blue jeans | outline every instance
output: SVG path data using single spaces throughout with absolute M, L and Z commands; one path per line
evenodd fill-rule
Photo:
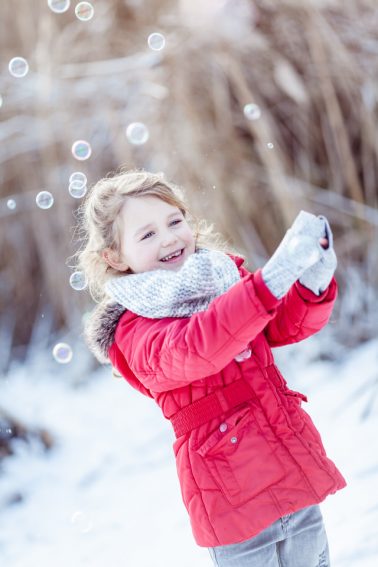
M 302 509 L 294 513 L 284 516 L 272 524 L 257 535 L 249 539 L 239 543 L 208 548 L 209 552 L 214 564 L 219 567 L 329 567 L 330 563 L 327 537 L 319 505 L 313 505 Z

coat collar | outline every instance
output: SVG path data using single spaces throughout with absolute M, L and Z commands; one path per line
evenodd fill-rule
M 245 259 L 243 257 L 236 255 L 228 254 L 234 261 L 238 268 L 245 262 Z

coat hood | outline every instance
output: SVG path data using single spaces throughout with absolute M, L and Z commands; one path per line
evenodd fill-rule
M 108 300 L 102 302 L 97 305 L 89 316 L 84 325 L 84 339 L 89 349 L 101 364 L 111 363 L 107 352 L 114 341 L 115 330 L 120 317 L 127 310 L 124 306 L 115 302 L 109 302 Z

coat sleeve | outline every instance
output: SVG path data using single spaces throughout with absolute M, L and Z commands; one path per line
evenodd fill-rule
M 282 301 L 273 296 L 260 298 L 258 288 L 265 284 L 255 280 L 255 274 L 249 272 L 223 294 L 214 299 L 206 310 L 185 318 L 174 318 L 152 319 L 138 316 L 132 317 L 122 316 L 118 323 L 115 335 L 115 344 L 126 359 L 131 370 L 147 389 L 156 392 L 161 392 L 185 386 L 192 382 L 216 373 L 223 369 L 246 345 L 262 331 L 269 321 L 275 317 L 277 308 Z
M 269 321 L 264 330 L 264 334 L 268 342 L 271 347 L 277 347 L 286 345 L 301 341 L 318 332 L 328 323 L 338 294 L 338 286 L 335 277 L 333 277 L 327 289 L 318 296 L 310 290 L 304 286 L 297 280 L 283 298 L 276 311 L 275 317 Z M 259 287 L 267 295 L 271 295 L 267 287 Z M 262 280 L 261 271 L 260 269 L 256 275 L 256 279 Z

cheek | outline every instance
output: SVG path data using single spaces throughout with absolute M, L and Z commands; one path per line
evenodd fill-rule
M 188 242 L 193 241 L 194 243 L 194 236 L 189 226 L 187 225 L 185 228 L 184 236 L 185 238 Z

